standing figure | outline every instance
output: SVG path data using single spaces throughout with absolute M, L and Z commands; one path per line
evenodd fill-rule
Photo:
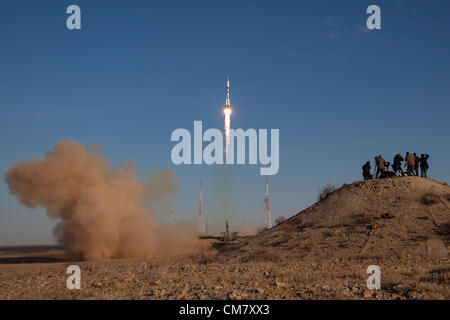
M 419 165 L 420 159 L 416 153 L 413 154 L 415 158 L 414 161 L 414 167 L 415 175 L 418 176 L 419 176 Z
M 362 167 L 363 172 L 363 176 L 364 180 L 369 180 L 373 178 L 372 174 L 370 173 L 371 169 L 370 161 L 367 161 Z
M 406 158 L 407 174 L 409 176 L 410 176 L 414 175 L 414 171 L 415 159 L 414 155 L 408 152 L 406 154 L 405 160 Z
M 386 171 L 386 167 L 385 166 L 386 164 L 384 159 L 380 154 L 379 156 L 374 159 L 376 159 L 377 169 L 376 177 L 378 178 L 380 173 L 380 175 Z
M 379 174 L 378 161 L 378 156 L 375 156 L 374 159 L 375 164 L 374 171 L 373 177 L 374 176 L 376 178 L 377 178 Z
M 429 156 L 428 154 L 421 154 L 420 160 L 421 176 L 427 178 L 427 171 L 429 167 L 427 160 L 428 160 Z
M 404 160 L 404 159 L 400 154 L 396 154 L 394 158 L 392 167 L 395 174 L 397 174 L 397 170 L 398 171 L 400 172 L 400 176 L 403 176 L 404 174 L 404 173 L 401 167 L 402 163 Z

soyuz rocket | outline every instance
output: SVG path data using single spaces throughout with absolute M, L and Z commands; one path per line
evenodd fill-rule
M 226 96 L 225 111 L 227 111 L 231 112 L 230 99 L 229 92 L 230 94 L 230 86 L 229 79 L 227 76 Z
M 228 150 L 230 145 L 230 138 L 231 120 L 231 116 L 232 110 L 230 104 L 230 98 L 229 94 L 230 90 L 229 85 L 229 79 L 227 76 L 227 90 L 226 101 L 224 111 L 225 119 L 224 124 L 224 128 L 226 139 L 225 155 L 226 154 L 228 154 Z

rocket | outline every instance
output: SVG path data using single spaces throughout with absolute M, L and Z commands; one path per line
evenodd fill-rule
M 224 122 L 224 128 L 226 139 L 225 155 L 226 154 L 228 154 L 228 149 L 230 145 L 230 140 L 231 120 L 231 116 L 232 110 L 230 105 L 230 101 L 229 92 L 230 91 L 229 86 L 229 79 L 227 76 L 227 90 L 226 101 L 224 111 L 224 117 L 225 115 Z
M 229 91 L 230 92 L 229 78 L 227 76 L 227 86 L 226 90 L 227 88 L 226 100 L 225 109 L 227 110 L 231 110 L 230 101 Z

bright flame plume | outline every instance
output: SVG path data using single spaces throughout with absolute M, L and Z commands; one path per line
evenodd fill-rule
M 225 119 L 225 123 L 224 127 L 226 139 L 226 146 L 225 151 L 227 154 L 229 146 L 230 142 L 230 129 L 231 115 L 232 111 L 231 108 L 228 107 L 224 109 Z

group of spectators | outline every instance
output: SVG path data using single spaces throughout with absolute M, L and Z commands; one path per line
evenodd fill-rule
M 393 171 L 389 171 L 390 162 L 386 162 L 381 155 L 375 157 L 375 169 L 373 174 L 371 174 L 371 165 L 369 160 L 362 167 L 364 180 L 367 180 L 375 178 L 383 178 L 397 176 L 397 172 L 399 176 L 419 176 L 419 166 L 420 168 L 420 176 L 427 178 L 427 172 L 429 168 L 428 162 L 429 154 L 423 154 L 419 157 L 416 153 L 410 154 L 412 153 L 407 152 L 404 159 L 400 154 L 395 155 L 392 166 Z M 406 169 L 406 175 L 401 166 L 404 160 L 405 161 L 404 166 Z

